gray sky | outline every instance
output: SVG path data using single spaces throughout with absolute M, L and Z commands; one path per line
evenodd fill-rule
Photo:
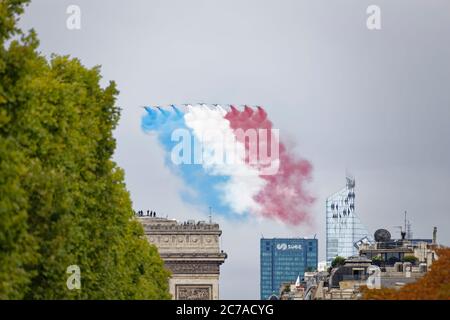
M 267 237 L 318 235 L 321 261 L 325 254 L 325 198 L 345 185 L 346 169 L 356 177 L 356 211 L 370 232 L 383 226 L 398 236 L 395 226 L 403 223 L 403 210 L 408 210 L 415 237 L 431 237 L 433 225 L 438 227 L 438 241 L 448 245 L 450 241 L 449 197 L 450 185 L 450 2 L 446 0 L 365 1 L 277 0 L 270 1 L 144 0 L 74 0 L 68 1 L 34 0 L 21 22 L 24 29 L 35 28 L 41 41 L 40 50 L 46 54 L 53 52 L 79 57 L 86 66 L 102 65 L 103 80 L 116 80 L 120 91 L 117 103 L 123 107 L 122 118 L 115 134 L 118 144 L 115 159 L 124 170 L 135 209 L 156 209 L 158 213 L 182 220 L 207 218 L 207 208 L 196 208 L 183 203 L 177 194 L 183 183 L 163 166 L 163 154 L 154 139 L 140 131 L 141 105 L 196 102 L 264 105 L 283 139 L 295 140 L 297 153 L 312 162 L 314 180 L 310 187 L 317 200 L 312 212 L 316 222 L 313 228 L 287 226 L 268 220 L 252 220 L 240 224 L 215 217 L 223 229 L 222 244 L 229 257 L 221 269 L 221 298 L 259 299 L 259 239 L 262 233 Z M 371 31 L 366 28 L 366 9 L 371 3 L 381 7 L 381 30 Z M 81 30 L 66 29 L 66 9 L 71 3 L 81 7 Z

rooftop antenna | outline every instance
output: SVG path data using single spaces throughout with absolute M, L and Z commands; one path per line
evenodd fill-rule
M 404 216 L 404 232 L 407 240 L 412 238 L 411 225 L 410 221 L 408 220 L 407 219 L 407 211 L 405 211 Z
M 412 239 L 413 237 L 412 229 L 411 227 L 411 223 L 408 219 L 407 224 L 407 230 L 406 230 L 408 237 L 407 235 L 407 239 Z
M 405 209 L 404 216 L 404 230 L 406 233 L 407 227 L 407 212 Z

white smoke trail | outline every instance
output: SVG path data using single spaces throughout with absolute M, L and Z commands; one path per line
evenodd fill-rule
M 200 141 L 203 148 L 203 154 L 202 165 L 207 173 L 213 175 L 218 175 L 229 176 L 229 180 L 220 186 L 222 193 L 222 200 L 232 208 L 237 213 L 245 213 L 247 212 L 256 213 L 260 211 L 260 205 L 253 199 L 267 183 L 259 175 L 258 170 L 247 165 L 244 160 L 245 150 L 245 146 L 236 140 L 235 135 L 228 120 L 224 118 L 226 111 L 220 106 L 211 109 L 203 105 L 197 105 L 195 106 L 188 106 L 188 111 L 184 114 L 184 119 L 187 127 L 191 128 L 196 138 Z

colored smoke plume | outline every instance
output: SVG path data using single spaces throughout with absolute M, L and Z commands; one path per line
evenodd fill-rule
M 306 185 L 311 179 L 312 165 L 306 160 L 298 158 L 288 152 L 284 143 L 279 143 L 279 169 L 276 175 L 262 175 L 261 177 L 267 182 L 255 197 L 255 200 L 261 205 L 260 214 L 266 217 L 273 218 L 296 225 L 300 223 L 309 221 L 309 209 L 315 199 L 306 191 Z M 261 107 L 257 107 L 256 111 L 247 106 L 240 113 L 234 106 L 230 106 L 231 110 L 226 114 L 225 118 L 230 121 L 230 126 L 235 130 L 240 128 L 244 130 L 251 129 L 263 129 L 272 130 L 272 122 L 267 119 L 267 112 Z M 270 144 L 270 135 L 265 143 Z M 246 145 L 245 141 L 240 141 Z
M 174 106 L 167 110 L 159 107 L 145 107 L 146 114 L 142 119 L 141 128 L 146 132 L 156 132 L 158 140 L 166 152 L 165 163 L 174 173 L 182 178 L 185 184 L 192 192 L 183 194 L 183 200 L 203 206 L 212 206 L 215 212 L 232 217 L 248 214 L 274 219 L 288 224 L 297 225 L 301 223 L 309 223 L 309 209 L 314 200 L 307 190 L 307 184 L 311 179 L 312 166 L 309 162 L 289 153 L 285 145 L 278 142 L 278 138 L 266 111 L 261 107 L 252 108 L 245 106 L 241 112 L 232 105 L 227 113 L 221 106 L 210 107 L 203 105 L 189 106 L 183 111 Z M 177 129 L 183 129 L 193 137 L 188 140 L 194 145 L 202 145 L 201 154 L 203 159 L 214 158 L 217 154 L 218 146 L 222 146 L 225 159 L 237 150 L 237 161 L 232 164 L 211 162 L 174 164 L 173 153 L 180 141 L 174 141 L 173 134 Z M 278 169 L 274 174 L 266 174 L 261 163 L 255 163 L 249 160 L 260 157 L 267 149 L 273 157 L 273 145 L 277 141 L 277 156 L 275 160 L 269 158 L 271 165 L 276 164 Z M 258 135 L 257 144 L 250 144 L 248 137 L 239 133 L 251 129 L 257 131 L 263 128 L 264 135 Z

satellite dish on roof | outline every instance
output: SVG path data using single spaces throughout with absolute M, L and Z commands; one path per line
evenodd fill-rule
M 391 240 L 391 235 L 389 231 L 385 229 L 378 229 L 374 234 L 374 238 L 376 242 L 387 242 Z

